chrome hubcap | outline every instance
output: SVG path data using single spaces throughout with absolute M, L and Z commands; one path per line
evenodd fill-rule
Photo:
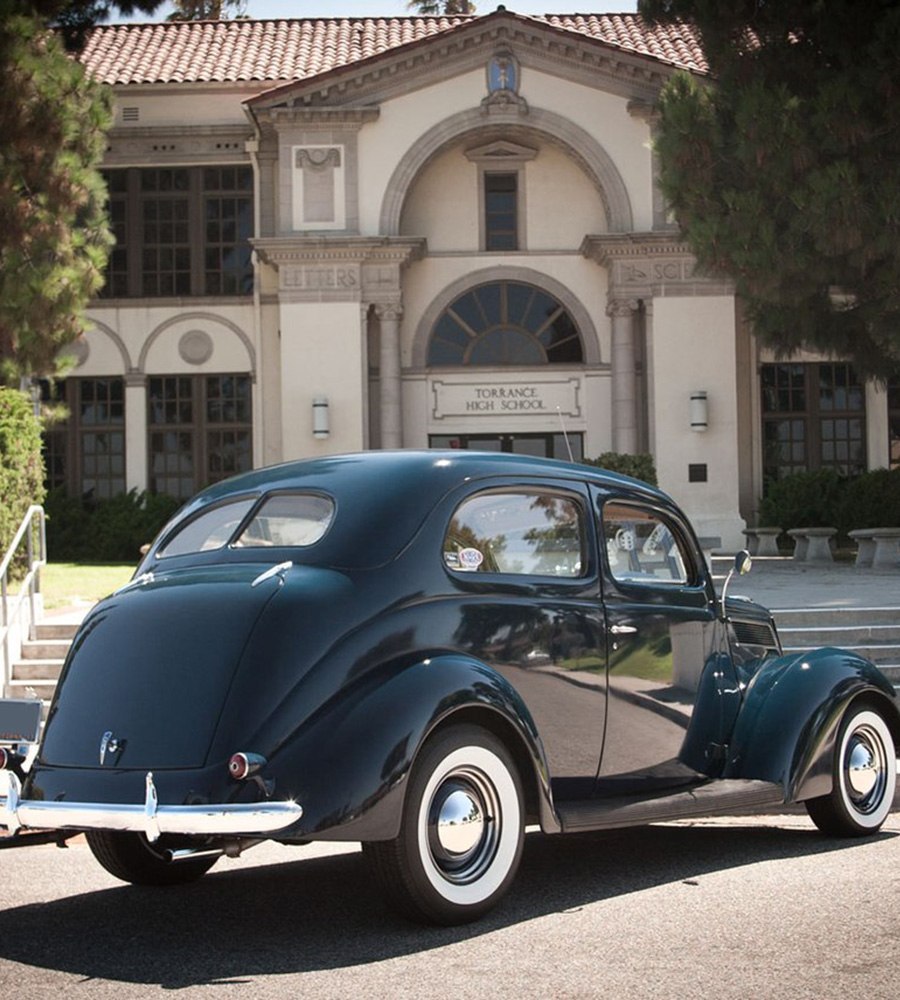
M 492 784 L 479 770 L 472 768 L 459 768 L 448 774 L 435 791 L 428 812 L 428 842 L 432 860 L 445 879 L 456 884 L 467 884 L 479 878 L 492 861 L 496 853 L 500 832 L 500 813 L 498 797 Z
M 862 812 L 869 812 L 878 807 L 882 800 L 886 783 L 888 762 L 885 755 L 885 749 L 877 733 L 868 726 L 862 726 L 853 733 L 848 741 L 844 761 L 844 776 L 847 790 L 854 807 Z
M 482 839 L 485 821 L 479 803 L 474 796 L 461 788 L 451 792 L 444 800 L 440 807 L 436 822 L 437 828 L 436 833 L 441 848 L 449 855 L 463 855 L 473 850 Z

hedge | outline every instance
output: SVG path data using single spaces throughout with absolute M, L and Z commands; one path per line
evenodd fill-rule
M 835 527 L 842 536 L 855 529 L 883 527 L 900 527 L 900 468 L 890 470 L 877 469 L 852 478 L 841 477 L 834 471 L 825 469 L 795 474 L 769 484 L 766 495 L 760 502 L 758 522 L 762 525 L 779 525 L 784 531 L 800 527 Z
M 54 489 L 48 495 L 46 504 L 48 554 L 53 561 L 78 562 L 139 562 L 141 546 L 151 542 L 162 527 L 180 506 L 180 502 L 164 494 L 153 494 L 134 490 L 105 500 L 90 500 L 68 497 L 62 489 Z
M 29 506 L 42 503 L 45 495 L 40 422 L 34 415 L 32 401 L 28 395 L 18 390 L 0 386 L 0 559 L 4 556 Z

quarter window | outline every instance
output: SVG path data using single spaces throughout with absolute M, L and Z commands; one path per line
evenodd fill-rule
M 494 573 L 571 578 L 582 576 L 584 564 L 584 528 L 579 506 L 572 498 L 551 494 L 492 493 L 476 496 L 464 502 L 457 510 L 450 524 L 444 543 L 444 563 L 451 570 L 470 573 Z
M 222 548 L 228 541 L 255 502 L 255 498 L 248 498 L 216 506 L 204 512 L 183 526 L 164 546 L 158 553 L 159 558 L 181 555 Z
M 658 584 L 683 584 L 688 582 L 690 562 L 682 550 L 677 533 L 656 513 L 637 506 L 609 502 L 604 508 L 603 523 L 607 558 L 612 577 L 618 582 Z
M 309 547 L 322 538 L 333 520 L 334 504 L 330 498 L 312 494 L 285 495 L 273 496 L 266 500 L 237 540 L 236 545 L 243 547 L 287 546 L 296 547 Z

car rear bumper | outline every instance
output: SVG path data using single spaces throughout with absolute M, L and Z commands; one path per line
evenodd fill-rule
M 192 805 L 160 805 L 151 772 L 147 773 L 145 783 L 145 800 L 142 804 L 53 801 L 22 799 L 19 778 L 10 771 L 7 797 L 0 799 L 0 824 L 13 833 L 22 828 L 66 829 L 85 830 L 97 829 L 142 832 L 152 843 L 164 834 L 208 836 L 257 836 L 270 834 L 290 826 L 303 816 L 302 806 L 292 801 L 271 801 L 255 803 L 231 803 Z

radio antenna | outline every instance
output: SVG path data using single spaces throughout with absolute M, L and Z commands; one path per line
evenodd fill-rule
M 559 406 L 556 407 L 569 459 L 569 461 L 574 463 L 574 459 L 571 446 L 561 410 Z

